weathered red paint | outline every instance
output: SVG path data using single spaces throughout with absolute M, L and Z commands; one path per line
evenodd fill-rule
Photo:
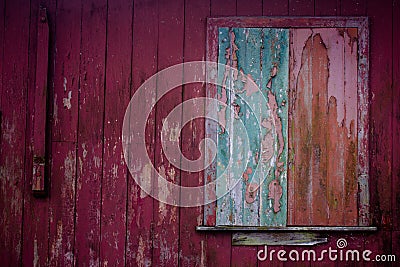
M 108 12 L 107 17 L 107 34 L 106 75 L 105 85 L 108 90 L 105 90 L 104 125 L 103 167 L 101 221 L 101 240 L 100 255 L 102 264 L 118 265 L 122 265 L 126 263 L 126 228 L 127 172 L 123 157 L 121 131 L 125 109 L 121 109 L 121 106 L 127 106 L 130 99 L 130 88 L 132 48 L 132 21 L 133 1 L 119 0 L 121 1 L 109 1 L 106 8 Z M 118 97 L 115 96 L 117 92 Z
M 184 36 L 184 0 L 170 2 L 159 1 L 159 10 L 164 11 L 159 13 L 158 20 L 158 71 L 170 66 L 183 62 Z M 154 216 L 153 251 L 153 265 L 158 266 L 169 266 L 177 265 L 179 261 L 179 239 L 175 238 L 179 235 L 179 210 L 176 206 L 172 206 L 156 201 L 154 204 L 153 216 Z M 155 153 L 154 166 L 159 173 L 168 181 L 179 184 L 181 180 L 180 170 L 167 161 L 163 150 L 167 148 L 162 148 L 161 135 L 170 137 L 173 130 L 181 128 L 181 121 L 170 122 L 167 132 L 162 131 L 163 125 L 163 120 L 171 111 L 175 106 L 182 102 L 182 88 L 181 86 L 169 92 L 158 102 L 156 107 L 155 128 Z M 181 142 L 180 137 L 170 141 L 175 144 Z M 166 85 L 157 83 L 157 87 L 161 87 Z M 158 189 L 161 194 L 163 189 Z M 156 184 L 155 188 L 159 188 Z
M 182 266 L 204 266 L 205 262 L 205 252 L 206 236 L 204 233 L 192 232 L 191 225 L 203 225 L 203 206 L 193 208 L 181 208 L 180 213 L 180 228 L 179 232 L 180 240 L 179 261 Z M 206 18 L 210 13 L 210 5 L 209 1 L 195 1 L 185 0 L 185 25 L 184 40 L 185 44 L 183 53 L 185 61 L 189 61 L 202 60 L 205 54 L 205 46 L 198 46 L 199 43 L 205 44 L 206 38 Z M 182 130 L 182 140 L 181 144 L 182 150 L 182 154 L 189 159 L 194 160 L 200 157 L 200 152 L 204 155 L 204 151 L 199 151 L 199 141 L 204 139 L 204 119 L 197 119 L 184 126 Z M 181 186 L 200 186 L 204 184 L 204 172 L 193 173 L 181 171 Z M 205 96 L 205 88 L 204 84 L 196 83 L 198 84 L 188 84 L 183 87 L 183 101 L 193 98 Z M 191 111 L 184 104 L 183 109 L 184 114 Z
M 105 55 L 106 45 L 106 24 L 107 8 L 106 1 L 82 1 L 81 37 L 80 44 L 79 94 L 75 96 L 79 101 L 78 120 L 78 133 L 76 146 L 77 154 L 77 165 L 75 231 L 75 240 L 74 253 L 75 259 L 79 265 L 79 259 L 92 264 L 100 263 L 100 258 L 102 242 L 101 231 L 102 222 L 101 213 L 102 189 L 106 187 L 106 179 L 102 179 L 104 130 L 103 114 L 105 109 L 104 104 Z M 107 261 L 107 253 L 101 258 Z M 72 81 L 65 79 L 67 85 Z
M 127 220 L 127 251 L 118 245 L 118 255 L 126 254 L 126 266 L 150 264 L 153 252 L 152 243 L 161 227 L 152 232 L 153 212 L 158 218 L 158 209 L 153 211 L 153 199 L 144 195 L 130 177 L 127 199 L 104 197 L 104 201 L 111 199 L 116 206 L 102 204 L 100 197 L 92 199 L 94 195 L 83 194 L 83 187 L 78 196 L 75 190 L 75 171 L 81 180 L 98 186 L 92 190 L 98 191 L 103 182 L 94 179 L 96 173 L 109 175 L 112 165 L 124 166 L 114 152 L 101 161 L 102 169 L 94 169 L 88 164 L 84 175 L 79 170 L 79 158 L 84 153 L 78 134 L 86 132 L 88 143 L 97 144 L 103 141 L 102 137 L 91 138 L 91 133 L 101 131 L 93 124 L 91 131 L 80 128 L 90 118 L 78 116 L 78 106 L 92 108 L 79 97 L 78 82 L 83 75 L 79 73 L 80 66 L 85 58 L 80 56 L 82 40 L 89 40 L 89 29 L 97 27 L 95 20 L 81 15 L 82 5 L 80 0 L 66 1 L 46 1 L 32 0 L 24 3 L 8 0 L 0 2 L 0 110 L 1 114 L 0 141 L 1 188 L 0 199 L 0 258 L 3 265 L 18 265 L 22 259 L 23 265 L 60 265 L 64 264 L 89 265 L 91 256 L 82 256 L 90 246 L 81 231 L 90 227 L 96 232 L 100 230 L 100 221 L 85 221 L 84 214 L 85 203 L 96 203 L 103 213 Z M 363 163 L 370 164 L 371 210 L 374 224 L 386 230 L 371 234 L 353 234 L 331 233 L 328 244 L 316 246 L 317 251 L 335 245 L 336 240 L 341 237 L 347 238 L 350 248 L 366 248 L 378 253 L 399 253 L 399 156 L 396 152 L 399 148 L 399 62 L 398 35 L 400 11 L 398 1 L 355 1 L 351 0 L 331 1 L 293 1 L 262 1 L 263 15 L 314 15 L 369 16 L 371 26 L 371 96 L 371 130 L 365 134 L 370 136 L 370 157 Z M 195 12 L 197 3 L 180 2 L 174 6 L 180 9 L 179 13 L 197 20 L 192 25 L 181 22 L 180 27 L 187 27 L 172 35 L 168 32 L 164 34 L 158 47 L 158 14 L 160 14 L 160 30 L 166 31 L 173 27 L 167 20 L 163 20 L 171 11 L 163 6 L 158 7 L 157 1 L 134 1 L 133 26 L 132 30 L 134 55 L 129 59 L 129 30 L 132 26 L 126 17 L 131 11 L 127 5 L 108 2 L 109 8 L 108 30 L 109 59 L 117 49 L 122 53 L 107 66 L 103 65 L 103 72 L 111 77 L 118 58 L 123 62 L 125 83 L 131 77 L 134 90 L 147 78 L 157 71 L 157 61 L 166 63 L 171 54 L 197 59 L 205 58 L 204 43 L 195 33 L 205 29 L 206 9 L 210 8 L 212 16 L 252 15 L 255 10 L 246 10 L 246 4 L 238 3 L 238 13 L 236 13 L 236 1 L 213 1 L 209 4 L 199 3 L 202 12 Z M 44 199 L 33 198 L 31 194 L 32 150 L 30 146 L 33 128 L 32 114 L 34 102 L 31 98 L 35 82 L 37 13 L 40 4 L 47 8 L 49 16 L 50 36 L 49 88 L 50 100 L 49 120 L 51 124 L 49 157 L 51 157 L 49 197 Z M 194 221 L 199 210 L 195 209 L 186 222 L 180 209 L 181 216 L 175 226 L 181 230 L 168 229 L 169 240 L 178 240 L 182 257 L 180 261 L 181 265 L 191 259 L 207 266 L 221 266 L 254 264 L 256 256 L 253 249 L 231 249 L 231 233 L 207 233 L 205 240 L 197 239 Z M 110 119 L 118 117 L 123 111 L 113 108 L 115 103 L 109 102 L 120 98 L 116 88 L 109 84 L 105 89 L 105 107 L 100 104 L 100 118 L 93 119 L 99 124 L 107 123 L 101 115 L 105 112 Z M 111 139 L 104 141 L 104 146 L 117 140 L 117 123 L 101 130 Z M 147 144 L 150 154 L 154 156 L 154 125 L 150 121 Z M 106 20 L 101 22 L 102 30 L 98 34 L 104 47 L 100 62 L 106 56 L 105 43 Z M 125 230 L 120 226 L 104 225 L 105 233 Z M 186 44 L 179 47 L 167 40 L 172 37 Z M 100 236 L 95 234 L 94 249 L 100 248 Z M 123 206 L 122 202 L 127 204 L 127 217 L 123 217 L 126 211 L 114 208 Z M 191 239 L 200 241 L 192 251 L 190 246 Z M 95 91 L 85 91 L 81 94 L 93 98 Z M 247 7 L 260 6 L 259 1 L 250 1 Z M 78 209 L 78 225 L 74 226 L 75 209 Z M 83 47 L 101 46 L 88 41 Z M 127 64 L 132 64 L 132 75 L 124 72 L 129 68 Z M 105 253 L 104 260 L 117 261 Z M 124 181 L 123 174 L 118 171 L 118 180 Z M 123 41 L 114 41 L 115 36 L 123 36 Z M 85 36 L 81 41 L 81 22 Z M 93 72 L 87 74 L 93 81 L 95 76 Z M 197 184 L 201 176 L 193 175 Z M 185 91 L 184 97 L 190 97 L 189 91 Z M 197 147 L 185 151 L 197 152 Z M 180 250 L 174 244 L 174 254 Z M 155 257 L 160 258 L 160 253 L 155 251 Z M 126 97 L 124 91 L 119 103 Z M 257 262 L 261 266 L 270 262 Z M 67 81 L 64 93 L 64 76 Z M 103 249 L 108 246 L 103 239 Z M 190 137 L 189 127 L 185 136 Z M 116 22 L 119 13 L 121 22 Z M 95 154 L 103 153 L 101 148 Z M 97 40 L 92 33 L 90 38 Z
M 5 265 L 15 265 L 21 262 L 22 234 L 23 202 L 25 146 L 25 133 L 27 89 L 28 61 L 29 15 L 29 4 L 26 4 L 22 1 L 14 1 L 4 5 L 4 18 L 8 18 L 4 23 L 3 58 L 2 76 L 1 117 L 1 131 L 0 142 L 1 146 L 0 163 L 0 212 L 1 216 L 0 223 L 0 261 Z M 16 10 L 19 10 L 19 15 L 15 15 Z
M 128 174 L 127 226 L 126 263 L 127 266 L 147 266 L 152 265 L 153 241 L 153 228 L 154 224 L 153 219 L 154 200 L 143 191 L 140 188 L 134 181 L 131 174 Z M 132 84 L 131 97 L 144 81 L 157 72 L 157 60 L 158 22 L 156 19 L 158 16 L 158 3 L 153 1 L 135 1 L 133 9 L 133 35 L 132 72 Z M 154 110 L 150 115 L 148 121 L 146 135 L 146 146 L 150 158 L 154 159 L 155 114 Z M 147 171 L 147 166 L 138 167 L 138 171 L 132 175 L 148 175 L 150 179 L 153 179 L 154 174 Z M 139 35 L 142 38 L 134 38 Z M 149 104 L 143 101 L 143 105 Z M 145 162 L 144 157 L 142 162 Z
M 370 48 L 372 52 L 370 60 L 370 71 L 371 75 L 370 86 L 371 90 L 370 111 L 370 156 L 369 160 L 371 164 L 370 169 L 370 177 L 372 220 L 375 225 L 390 229 L 392 225 L 392 200 L 386 196 L 392 196 L 392 166 L 393 150 L 391 137 L 393 133 L 391 104 L 393 100 L 392 78 L 393 76 L 392 68 L 393 64 L 393 58 L 392 49 L 381 44 L 386 44 L 391 45 L 392 35 L 392 17 L 388 15 L 392 13 L 392 1 L 384 1 L 378 2 L 371 0 L 367 1 L 367 13 L 371 19 Z

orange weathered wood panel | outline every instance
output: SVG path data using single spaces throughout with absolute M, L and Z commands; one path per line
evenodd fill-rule
M 323 29 L 292 29 L 290 87 L 292 91 L 291 96 L 289 140 L 290 157 L 291 161 L 289 171 L 289 223 L 296 225 L 358 225 L 357 200 L 358 181 L 357 174 L 357 114 L 358 110 L 357 99 L 357 28 L 351 28 L 347 29 L 325 28 Z

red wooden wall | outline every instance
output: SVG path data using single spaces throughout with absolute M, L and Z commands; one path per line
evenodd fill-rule
M 0 147 L 0 261 L 3 266 L 28 265 L 70 265 L 185 266 L 263 266 L 269 262 L 257 262 L 257 247 L 231 247 L 231 233 L 198 233 L 194 226 L 202 224 L 202 208 L 178 208 L 164 205 L 149 197 L 141 197 L 142 192 L 130 177 L 123 159 L 121 143 L 121 130 L 124 112 L 130 98 L 141 83 L 159 70 L 176 63 L 205 59 L 205 21 L 208 16 L 365 16 L 370 17 L 370 181 L 372 218 L 379 231 L 373 234 L 330 234 L 330 243 L 318 246 L 317 250 L 334 247 L 338 238 L 346 238 L 351 247 L 371 250 L 375 253 L 394 254 L 400 259 L 400 128 L 400 39 L 400 0 L 394 0 L 287 0 L 213 0 L 201 1 L 179 0 L 175 1 L 87 0 L 0 0 L 0 92 L 1 130 Z M 47 7 L 50 30 L 49 72 L 48 77 L 48 129 L 46 146 L 49 157 L 47 174 L 50 178 L 50 192 L 47 198 L 34 198 L 31 191 L 33 112 L 34 108 L 37 16 L 40 5 Z M 167 178 L 189 187 L 203 183 L 203 173 L 184 173 L 166 162 L 161 149 L 160 136 L 163 118 L 182 100 L 205 95 L 204 87 L 196 84 L 175 89 L 164 98 L 151 115 L 147 132 L 148 150 L 156 168 L 166 170 Z M 200 154 L 196 146 L 204 134 L 204 121 L 197 119 L 182 130 L 182 151 L 188 158 L 195 158 Z

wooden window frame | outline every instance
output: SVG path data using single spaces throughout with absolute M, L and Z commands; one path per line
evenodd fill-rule
M 222 230 L 237 231 L 284 231 L 375 231 L 376 227 L 371 226 L 371 221 L 369 207 L 369 151 L 368 144 L 369 122 L 369 37 L 369 22 L 367 17 L 221 17 L 217 18 L 208 18 L 207 23 L 207 51 L 206 57 L 207 61 L 218 62 L 218 31 L 219 27 L 273 28 L 358 28 L 358 77 L 357 100 L 358 104 L 357 125 L 358 130 L 357 137 L 357 147 L 358 151 L 357 166 L 357 177 L 359 190 L 358 195 L 358 226 L 332 226 L 322 227 L 312 226 L 300 227 L 296 226 L 274 227 L 266 227 L 262 226 L 258 227 L 230 226 L 215 226 L 216 202 L 204 206 L 204 225 L 196 228 L 200 231 L 218 231 Z M 216 140 L 214 126 L 212 121 L 206 120 L 205 127 L 206 137 Z M 215 162 L 205 169 L 204 175 L 206 183 L 215 178 Z M 215 98 L 216 94 L 216 86 L 208 84 L 206 89 L 208 98 Z

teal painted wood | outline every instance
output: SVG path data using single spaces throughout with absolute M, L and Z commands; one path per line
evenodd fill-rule
M 289 32 L 287 29 L 265 28 L 263 31 L 263 45 L 264 47 L 262 57 L 262 86 L 264 95 L 268 100 L 268 104 L 269 114 L 275 127 L 273 135 L 274 141 L 274 154 L 271 160 L 272 169 L 268 169 L 269 173 L 265 173 L 265 180 L 261 187 L 262 201 L 260 208 L 260 225 L 285 226 L 287 219 L 287 174 L 288 122 L 288 101 L 289 79 Z M 282 186 L 282 194 L 279 200 L 279 207 L 276 202 L 278 198 L 273 196 L 270 189 L 275 181 L 279 182 L 278 188 Z M 276 101 L 277 107 L 275 112 L 273 107 L 274 101 Z M 283 142 L 279 139 L 281 130 Z
M 236 68 L 237 71 L 218 69 L 218 77 L 223 86 L 218 87 L 218 93 L 217 98 L 229 107 L 220 105 L 218 109 L 219 127 L 217 139 L 218 148 L 216 174 L 217 179 L 216 190 L 217 196 L 216 225 L 232 225 L 255 226 L 261 225 L 278 226 L 286 225 L 286 219 L 287 209 L 286 205 L 287 191 L 286 187 L 287 149 L 287 116 L 288 66 L 288 30 L 280 29 L 245 28 L 219 28 L 219 48 L 218 62 Z
M 256 155 L 259 154 L 260 134 L 258 119 L 260 115 L 260 96 L 261 92 L 257 91 L 260 86 L 261 76 L 261 59 L 260 55 L 261 49 L 261 28 L 242 28 L 240 29 L 234 29 L 238 45 L 238 63 L 239 75 L 235 90 L 237 97 L 236 103 L 240 107 L 239 118 L 245 124 L 245 131 L 238 135 L 238 139 L 247 139 L 243 135 L 247 135 L 249 143 L 240 144 L 239 142 L 235 142 L 242 154 L 234 154 L 233 158 L 238 157 L 237 161 L 243 161 L 242 158 L 246 158 L 246 164 L 244 169 L 237 170 L 237 175 L 241 180 L 237 187 L 241 189 L 241 198 L 236 197 L 235 202 L 239 202 L 243 208 L 239 215 L 241 219 L 241 225 L 249 226 L 250 225 L 258 225 L 259 221 L 259 200 L 258 187 L 260 183 L 260 177 L 257 166 Z M 249 74 L 257 87 L 252 90 Z M 249 144 L 249 154 L 243 146 Z

